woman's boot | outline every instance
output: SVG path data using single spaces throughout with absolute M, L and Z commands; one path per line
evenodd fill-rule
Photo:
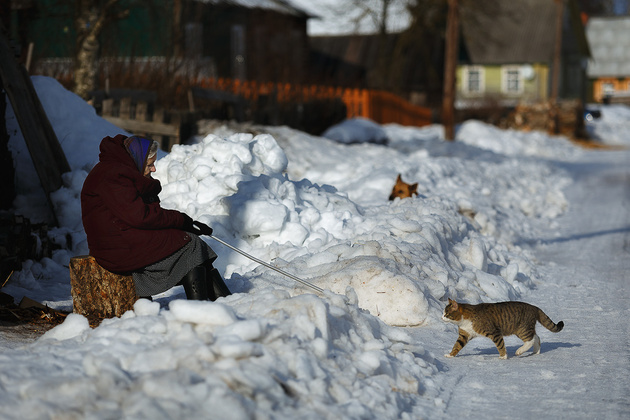
M 210 300 L 209 291 L 206 279 L 206 269 L 202 264 L 189 271 L 183 278 L 179 284 L 183 285 L 186 294 L 187 300 Z
M 224 297 L 228 296 L 232 294 L 228 288 L 218 270 L 211 265 L 210 267 L 206 267 L 207 277 L 207 286 L 210 291 L 211 289 L 210 295 L 214 295 L 215 299 L 220 297 Z

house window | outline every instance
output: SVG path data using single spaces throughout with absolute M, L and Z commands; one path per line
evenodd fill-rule
M 522 93 L 523 89 L 523 80 L 520 69 L 519 67 L 503 67 L 503 89 L 504 93 L 513 94 L 518 94 Z
M 603 82 L 602 85 L 602 91 L 603 95 L 609 94 L 614 92 L 615 90 L 615 88 L 614 83 L 610 82 Z
M 483 76 L 483 68 L 479 67 L 470 66 L 465 68 L 464 73 L 464 91 L 468 93 L 481 93 L 484 91 Z

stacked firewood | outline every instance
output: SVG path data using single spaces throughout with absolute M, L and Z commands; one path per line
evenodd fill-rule
M 563 135 L 571 138 L 578 139 L 585 138 L 585 130 L 583 116 L 583 106 L 581 101 L 577 100 L 566 100 L 555 103 L 549 101 L 530 104 L 519 104 L 515 109 L 508 117 L 505 122 L 507 127 L 527 131 L 537 130 L 553 134 Z

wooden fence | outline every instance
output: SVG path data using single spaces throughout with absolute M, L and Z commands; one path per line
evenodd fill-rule
M 173 144 L 179 144 L 182 139 L 183 119 L 180 114 L 166 112 L 161 108 L 155 107 L 155 93 L 144 91 L 122 90 L 111 92 L 104 96 L 103 92 L 92 92 L 95 109 L 102 117 L 113 124 L 135 135 L 142 135 L 147 136 L 159 142 L 161 150 L 170 151 Z
M 195 118 L 207 118 L 209 114 L 207 105 L 200 104 L 202 109 L 196 110 L 195 99 L 213 102 L 216 109 L 227 110 L 221 118 L 233 118 L 239 121 L 250 120 L 269 125 L 285 124 L 309 132 L 319 134 L 324 129 L 344 118 L 365 117 L 382 124 L 391 123 L 414 126 L 424 126 L 433 123 L 433 117 L 430 109 L 414 105 L 394 94 L 382 91 L 311 85 L 294 85 L 286 83 L 265 83 L 227 79 L 205 79 L 185 88 L 184 80 L 178 84 L 177 95 L 188 95 L 189 109 L 166 112 L 156 106 L 157 93 L 148 91 L 121 89 L 91 92 L 93 106 L 102 117 L 117 126 L 136 135 L 146 135 L 160 142 L 162 150 L 170 151 L 173 144 L 178 144 L 194 133 Z
M 382 124 L 389 123 L 398 123 L 403 125 L 424 126 L 433 123 L 432 111 L 428 108 L 417 106 L 394 94 L 384 91 L 364 89 L 357 89 L 312 85 L 294 85 L 287 83 L 281 83 L 246 81 L 222 78 L 216 79 L 202 79 L 196 84 L 201 88 L 229 92 L 242 97 L 249 102 L 258 102 L 261 96 L 271 96 L 279 103 L 294 102 L 298 103 L 316 100 L 337 99 L 342 100 L 346 107 L 347 118 L 360 117 L 368 118 Z

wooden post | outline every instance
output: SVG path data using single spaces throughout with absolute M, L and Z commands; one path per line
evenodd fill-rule
M 559 85 L 561 61 L 562 41 L 562 26 L 564 5 L 563 0 L 556 0 L 556 11 L 555 34 L 554 56 L 553 61 L 553 67 L 551 85 L 551 94 L 550 99 L 554 106 L 557 102 L 559 90 Z
M 101 267 L 91 255 L 74 257 L 70 259 L 71 294 L 73 299 L 73 311 L 89 318 L 104 318 L 119 317 L 127 311 L 132 309 L 138 298 L 136 294 L 132 276 L 112 273 Z
M 446 36 L 445 67 L 442 110 L 442 122 L 444 126 L 446 140 L 454 141 L 454 133 L 455 117 L 454 113 L 455 91 L 455 80 L 457 61 L 459 29 L 459 23 L 458 0 L 448 0 L 448 12 Z
M 556 2 L 555 40 L 552 77 L 551 84 L 551 93 L 550 100 L 553 112 L 553 121 L 554 125 L 553 130 L 553 134 L 559 134 L 560 128 L 558 103 L 561 65 L 562 43 L 562 25 L 564 10 L 564 0 L 555 0 Z

